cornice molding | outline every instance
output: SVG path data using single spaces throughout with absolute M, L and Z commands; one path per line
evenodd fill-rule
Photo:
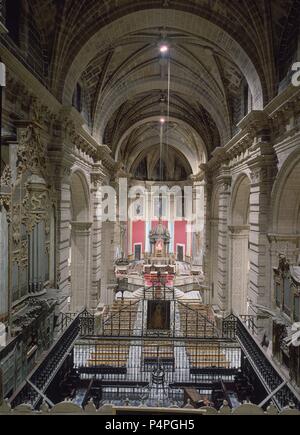
M 47 105 L 50 111 L 58 114 L 62 108 L 61 104 L 45 86 L 36 78 L 33 75 L 16 57 L 11 53 L 9 51 L 6 47 L 2 46 L 1 49 L 1 56 L 2 60 L 5 64 L 9 73 L 15 74 L 20 82 L 27 87 L 28 92 L 35 94 L 37 98 L 45 104 L 47 101 Z

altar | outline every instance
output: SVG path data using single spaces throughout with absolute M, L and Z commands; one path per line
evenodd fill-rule
M 168 228 L 164 226 L 160 218 L 159 221 L 155 228 L 151 230 L 149 236 L 151 249 L 151 253 L 150 258 L 165 259 L 169 258 L 169 250 L 171 238 Z

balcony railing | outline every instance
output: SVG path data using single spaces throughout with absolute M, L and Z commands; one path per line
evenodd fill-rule
M 254 334 L 255 329 L 254 327 L 253 320 L 248 316 L 242 316 L 242 318 L 237 319 L 236 336 L 239 343 L 248 361 L 252 367 L 266 391 L 268 395 L 267 399 L 272 400 L 278 409 L 280 411 L 290 403 L 294 403 L 298 408 L 300 405 L 300 396 L 288 379 L 283 376 L 275 365 L 265 353 L 263 349 L 257 341 Z
M 10 400 L 11 405 L 14 407 L 24 402 L 30 402 L 34 408 L 36 407 L 45 392 L 60 369 L 62 365 L 68 356 L 80 334 L 80 318 L 81 314 L 78 314 L 69 324 L 68 326 L 49 351 L 37 368 L 36 367 L 23 384 L 15 393 Z

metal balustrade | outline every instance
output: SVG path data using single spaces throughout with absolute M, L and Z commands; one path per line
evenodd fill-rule
M 273 363 L 266 355 L 263 350 L 254 337 L 253 329 L 248 322 L 250 320 L 244 318 L 244 322 L 240 319 L 236 319 L 236 337 L 245 355 L 265 389 L 267 393 L 273 401 L 278 409 L 281 410 L 291 402 L 300 407 L 300 396 L 289 382 L 284 377 Z
M 130 399 L 138 404 L 142 401 L 152 406 L 159 402 L 167 405 L 175 401 L 180 404 L 184 404 L 184 388 L 190 388 L 201 391 L 205 395 L 219 387 L 220 381 L 234 382 L 234 377 L 238 374 L 241 367 L 241 349 L 237 344 L 229 340 L 223 342 L 192 339 L 183 342 L 179 339 L 156 339 L 138 337 L 131 339 L 101 337 L 82 341 L 76 344 L 74 350 L 74 371 L 80 374 L 82 382 L 94 379 L 101 387 L 101 400 L 117 403 Z M 157 378 L 164 381 L 155 382 Z
M 40 393 L 45 393 L 47 389 L 55 377 L 64 362 L 73 348 L 75 343 L 80 335 L 80 318 L 81 314 L 78 314 L 66 329 L 60 338 L 55 343 L 41 362 L 28 377 L 26 382 L 20 387 L 10 400 L 11 405 L 14 407 L 27 402 L 31 403 L 34 408 L 38 405 L 42 397 Z
M 35 408 L 39 405 L 63 363 L 72 351 L 74 368 L 83 380 L 87 381 L 94 378 L 100 383 L 104 400 L 118 400 L 118 398 L 140 401 L 147 400 L 151 403 L 157 401 L 182 402 L 184 388 L 193 388 L 208 394 L 220 379 L 231 383 L 242 368 L 242 354 L 246 357 L 266 393 L 265 404 L 273 402 L 279 411 L 292 402 L 299 408 L 300 403 L 298 393 L 267 356 L 254 337 L 252 320 L 248 318 L 241 319 L 231 315 L 221 322 L 221 329 L 215 337 L 211 336 L 194 337 L 182 334 L 169 336 L 146 336 L 142 328 L 138 335 L 118 336 L 95 335 L 95 317 L 86 311 L 74 317 L 68 314 L 61 323 L 66 329 L 38 367 L 32 372 L 27 381 L 10 400 L 13 407 L 28 401 Z M 153 385 L 153 372 L 155 368 L 164 374 L 165 385 Z M 207 329 L 213 325 L 203 316 L 207 323 Z

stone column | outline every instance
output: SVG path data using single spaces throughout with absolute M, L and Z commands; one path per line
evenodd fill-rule
M 71 168 L 75 161 L 73 154 L 73 147 L 71 144 L 63 146 L 57 144 L 54 149 L 49 151 L 49 155 L 53 170 L 53 185 L 55 189 L 57 202 L 56 211 L 56 284 L 62 295 L 61 303 L 62 303 L 61 309 L 64 309 L 67 298 L 71 293 L 69 258 L 70 251 L 71 229 Z M 54 150 L 57 147 L 59 151 Z
M 271 263 L 269 252 L 268 232 L 270 217 L 270 203 L 273 181 L 276 174 L 276 164 L 270 149 L 270 153 L 258 156 L 248 163 L 251 171 L 250 211 L 250 274 L 249 297 L 251 303 L 256 305 L 256 303 L 270 307 L 272 302 L 270 289 Z M 253 307 L 249 313 L 256 314 L 257 310 Z
M 192 236 L 193 243 L 192 252 L 192 262 L 193 266 L 203 267 L 203 260 L 205 248 L 205 216 L 206 212 L 205 195 L 205 183 L 202 181 L 195 181 L 193 185 L 193 212 L 194 216 L 195 224 Z
M 69 255 L 70 251 L 71 229 L 71 200 L 70 177 L 70 168 L 58 166 L 55 171 L 57 176 L 54 183 L 57 197 L 56 218 L 56 284 L 61 293 L 64 300 L 69 296 L 71 291 L 70 280 Z
M 229 294 L 229 304 L 228 309 L 236 315 L 243 315 L 247 314 L 247 294 L 249 278 L 249 226 L 241 226 L 229 227 L 230 235 L 230 256 L 229 260 L 230 264 L 230 271 L 228 284 Z
M 120 244 L 120 232 L 119 223 L 115 221 L 108 221 L 102 223 L 102 242 L 101 246 L 102 256 L 102 284 L 101 282 L 102 301 L 105 305 L 109 305 L 113 303 L 114 299 L 114 291 L 116 287 L 115 266 L 115 260 L 116 248 L 117 244 Z M 118 183 L 111 183 L 117 194 L 115 201 L 117 201 L 118 191 Z
M 223 166 L 220 170 L 220 174 L 217 178 L 217 181 L 220 186 L 219 195 L 219 224 L 218 247 L 218 283 L 217 288 L 219 309 L 225 314 L 228 310 L 228 238 L 228 218 L 231 190 L 231 177 L 227 167 Z
M 0 204 L 0 278 L 0 322 L 4 321 L 8 318 L 9 292 L 8 286 L 9 266 L 9 239 L 8 228 L 7 213 L 5 208 Z
M 201 169 L 203 170 L 204 174 L 204 219 L 203 242 L 203 263 L 202 267 L 204 276 L 204 283 L 207 288 L 208 294 L 208 302 L 211 304 L 215 304 L 215 289 L 217 286 L 217 279 L 215 283 L 213 277 L 217 275 L 217 265 L 215 265 L 216 272 L 214 274 L 214 258 L 213 253 L 217 252 L 218 246 L 218 219 L 217 221 L 212 218 L 212 197 L 213 187 L 211 177 L 206 165 L 201 165 Z
M 89 307 L 90 301 L 90 287 L 91 283 L 90 274 L 90 268 L 89 266 L 91 262 L 90 255 L 90 241 L 92 222 L 72 222 L 72 252 L 71 273 L 72 295 L 71 304 L 72 312 L 76 312 L 84 308 Z
M 116 223 L 112 222 L 103 222 L 103 240 L 102 244 L 103 270 L 103 275 L 102 273 L 103 281 L 102 285 L 103 297 L 103 303 L 106 305 L 111 305 L 114 300 L 114 291 L 116 287 L 115 266 L 115 229 Z
M 91 192 L 93 207 L 93 219 L 92 234 L 91 245 L 92 267 L 92 278 L 89 308 L 95 310 L 100 302 L 104 303 L 101 285 L 101 277 L 103 264 L 102 263 L 102 230 L 103 232 L 102 223 L 102 202 L 101 185 L 104 179 L 104 174 L 99 173 L 100 169 L 100 165 L 92 175 L 92 187 Z

